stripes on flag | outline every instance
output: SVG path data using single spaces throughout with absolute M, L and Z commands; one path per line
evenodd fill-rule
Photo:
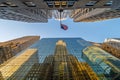
M 67 30 L 68 28 L 68 26 L 63 24 L 61 24 L 61 28 L 64 30 Z

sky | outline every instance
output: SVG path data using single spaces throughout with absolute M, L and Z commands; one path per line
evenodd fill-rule
M 62 23 L 68 26 L 68 30 L 65 30 L 67 31 L 61 29 L 60 26 L 59 21 L 53 19 L 49 19 L 48 23 L 31 23 L 23 22 L 8 20 L 4 20 L 0 19 L 0 42 L 2 42 L 10 40 L 21 37 L 25 36 L 36 35 L 41 37 L 42 38 L 64 38 L 68 37 L 73 38 L 77 37 L 82 38 L 88 41 L 97 42 L 101 43 L 107 38 L 120 38 L 120 18 L 107 20 L 98 22 L 76 22 L 78 23 L 73 22 L 73 20 L 68 18 L 67 20 L 62 21 Z

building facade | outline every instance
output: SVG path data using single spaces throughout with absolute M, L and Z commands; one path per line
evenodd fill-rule
M 105 40 L 101 46 L 101 48 L 108 52 L 114 56 L 120 59 L 120 39 L 118 38 L 113 38 L 109 39 L 105 39 Z
M 92 43 L 81 38 L 44 38 L 38 41 L 23 52 L 20 53 L 10 59 L 4 63 L 0 65 L 0 72 L 1 72 L 0 76 L 2 80 L 46 80 L 119 80 L 120 78 L 120 59 L 117 58 L 106 52 L 100 48 L 95 46 L 90 46 L 94 43 Z
M 80 8 L 82 9 L 77 9 L 72 11 L 70 17 L 73 18 L 74 22 L 92 22 L 105 20 L 110 19 L 116 18 L 120 18 L 120 14 L 119 16 L 120 12 L 120 10 L 119 9 L 105 8 Z
M 120 9 L 120 2 L 117 0 L 113 0 L 113 3 L 112 8 L 115 9 Z
M 1 65 L 0 66 L 0 71 L 3 78 L 2 80 L 23 80 L 23 79 L 26 75 L 28 71 L 29 71 L 33 64 L 34 65 L 36 63 L 38 63 L 37 49 L 27 49 L 27 50 L 20 54 L 21 55 L 15 56 L 13 56 L 15 57 L 8 62 L 9 63 L 4 63 Z
M 60 13 L 58 10 L 54 10 L 53 12 L 53 16 L 55 19 L 56 20 L 60 20 L 58 21 L 62 20 L 66 20 L 69 15 L 70 11 L 66 10 L 64 10 Z
M 86 48 L 83 50 L 83 55 L 82 56 L 86 62 L 90 65 L 91 65 L 92 68 L 100 78 L 100 80 L 119 80 L 120 78 L 120 73 L 119 75 L 120 71 L 120 59 L 117 58 L 106 52 L 100 48 L 99 48 L 95 46 L 91 46 Z
M 19 0 L 16 1 L 12 0 L 4 0 L 0 1 L 0 17 L 1 19 L 12 20 L 26 22 L 32 23 L 39 22 L 45 23 L 48 22 L 48 18 L 51 18 L 47 16 L 51 15 L 49 11 L 50 10 L 45 9 L 41 9 L 38 7 L 36 7 L 39 2 L 39 6 L 41 5 L 42 7 L 41 1 L 29 1 L 21 0 L 23 1 Z
M 4 63 L 6 61 L 17 54 L 17 53 L 21 52 L 21 51 L 26 49 L 26 48 L 30 46 L 39 40 L 40 37 L 38 36 L 26 36 L 24 37 L 23 37 L 12 40 L 0 43 L 0 64 Z
M 76 57 L 74 57 L 71 53 L 70 55 L 66 47 L 66 43 L 61 40 L 59 40 L 56 44 L 55 50 L 53 55 L 49 55 L 44 59 L 43 63 L 35 64 L 33 66 L 27 75 L 26 74 L 25 80 L 31 80 L 29 79 L 35 80 L 33 79 L 40 80 L 99 80 L 95 73 L 92 70 L 88 64 L 84 62 L 79 62 Z
M 107 8 L 118 9 L 116 10 L 110 11 L 107 13 L 108 12 L 104 12 L 104 14 L 98 15 L 93 15 L 100 18 L 99 20 L 103 19 L 104 18 L 99 16 L 105 16 L 107 14 L 109 14 L 109 17 L 107 15 L 105 19 L 109 19 L 118 17 L 119 16 L 118 12 L 119 14 L 119 1 L 117 0 L 33 0 L 35 1 L 31 0 L 26 0 L 28 1 L 24 0 L 0 0 L 0 17 L 1 19 L 12 20 L 26 22 L 32 23 L 39 22 L 45 23 L 49 21 L 47 20 L 52 18 L 51 10 L 60 10 L 58 9 L 71 10 L 84 8 Z M 90 18 L 85 19 L 86 17 L 83 19 L 85 20 L 79 20 L 79 21 L 75 19 L 74 21 L 76 22 L 85 21 L 85 22 L 88 21 L 88 22 L 92 20 L 92 21 L 96 21 L 92 19 L 95 18 L 91 16 Z M 110 16 L 112 18 L 109 18 Z M 98 19 L 99 18 L 95 19 L 98 20 Z M 102 9 L 100 10 L 103 11 Z M 118 15 L 113 15 L 116 14 Z M 83 12 L 82 14 L 84 14 Z
M 37 48 L 38 49 L 39 61 L 41 64 L 43 62 L 46 56 L 54 54 L 56 43 L 58 40 L 64 40 L 62 41 L 66 42 L 67 46 L 67 51 L 68 49 L 69 53 L 76 57 L 78 60 L 79 61 L 81 61 L 82 63 L 83 59 L 81 57 L 82 53 L 82 49 L 83 49 L 88 46 L 92 45 L 92 44 L 85 40 L 81 38 L 42 38 L 42 39 L 30 47 L 33 48 Z

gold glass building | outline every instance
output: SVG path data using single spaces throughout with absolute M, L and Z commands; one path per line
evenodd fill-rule
M 33 64 L 38 63 L 37 50 L 38 49 L 29 49 L 19 55 L 18 56 L 14 56 L 10 61 L 9 59 L 9 62 L 4 63 L 1 65 L 0 66 L 0 73 L 1 71 L 0 77 L 2 77 L 0 80 L 23 80 L 24 76 L 25 76 L 32 66 Z
M 120 78 L 120 60 L 107 52 L 106 52 L 100 48 L 95 46 L 91 46 L 91 43 L 82 39 L 83 38 L 44 38 L 39 41 L 31 46 L 31 47 L 23 52 L 20 53 L 11 58 L 7 61 L 4 63 L 0 65 L 0 80 L 119 80 Z
M 14 56 L 18 53 L 22 51 L 23 50 L 24 50 L 39 40 L 40 36 L 26 36 L 12 40 L 0 43 L 0 64 L 4 63 L 6 61 Z
M 38 63 L 33 65 L 33 66 L 27 75 L 26 74 L 25 80 L 99 80 L 98 78 L 91 68 L 87 63 L 83 62 L 79 62 L 76 57 L 75 57 L 67 51 L 66 44 L 66 43 L 61 40 L 60 40 L 56 43 L 56 47 L 55 50 L 54 55 L 50 55 L 46 57 L 43 63 Z

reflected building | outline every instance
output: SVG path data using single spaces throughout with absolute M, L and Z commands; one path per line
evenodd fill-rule
M 4 63 L 0 65 L 0 69 L 1 75 L 0 73 L 1 80 L 3 77 L 3 80 L 119 80 L 120 78 L 120 59 L 117 58 L 107 52 L 106 52 L 100 48 L 95 46 L 92 46 L 93 43 L 85 40 L 81 38 L 44 38 L 38 41 L 23 52 L 20 53 L 11 58 L 7 61 Z
M 108 52 L 114 56 L 120 59 L 120 39 L 118 38 L 108 38 L 110 39 L 105 39 L 105 40 L 102 45 L 101 48 Z
M 23 37 L 12 40 L 4 42 L 1 42 L 0 45 L 0 64 L 4 63 L 6 61 L 14 56 L 18 53 L 22 51 L 22 50 L 26 50 L 25 49 L 33 44 L 39 40 L 40 36 L 27 36 Z
M 26 51 L 17 56 L 15 56 L 10 60 L 8 61 L 10 62 L 4 63 L 1 65 L 0 64 L 0 68 L 1 76 L 4 78 L 1 80 L 23 80 L 23 79 L 28 72 L 32 66 L 33 65 L 36 63 L 38 63 L 37 50 L 38 49 L 27 49 Z
M 120 60 L 117 58 L 106 52 L 100 48 L 93 46 L 92 46 L 85 48 L 83 51 L 83 56 L 82 54 L 83 57 L 86 61 L 92 68 L 96 73 L 100 79 L 101 80 L 119 80 L 120 78 Z
M 96 75 L 88 64 L 84 62 L 79 62 L 76 57 L 74 57 L 71 53 L 70 55 L 66 47 L 66 43 L 61 40 L 59 40 L 56 44 L 55 51 L 53 55 L 50 55 L 46 56 L 43 62 L 44 63 L 38 63 L 33 65 L 33 66 L 27 75 L 26 74 L 25 80 L 35 80 L 33 79 L 38 80 L 99 80 Z
M 67 51 L 68 49 L 69 53 L 76 57 L 78 60 L 79 61 L 85 61 L 81 58 L 82 52 L 82 50 L 86 47 L 92 45 L 92 44 L 85 40 L 81 38 L 42 38 L 42 39 L 30 47 L 33 48 L 37 48 L 38 49 L 39 61 L 41 64 L 43 62 L 46 56 L 51 55 L 53 54 L 55 50 L 56 42 L 59 40 L 64 40 L 62 41 L 66 42 L 67 46 Z

